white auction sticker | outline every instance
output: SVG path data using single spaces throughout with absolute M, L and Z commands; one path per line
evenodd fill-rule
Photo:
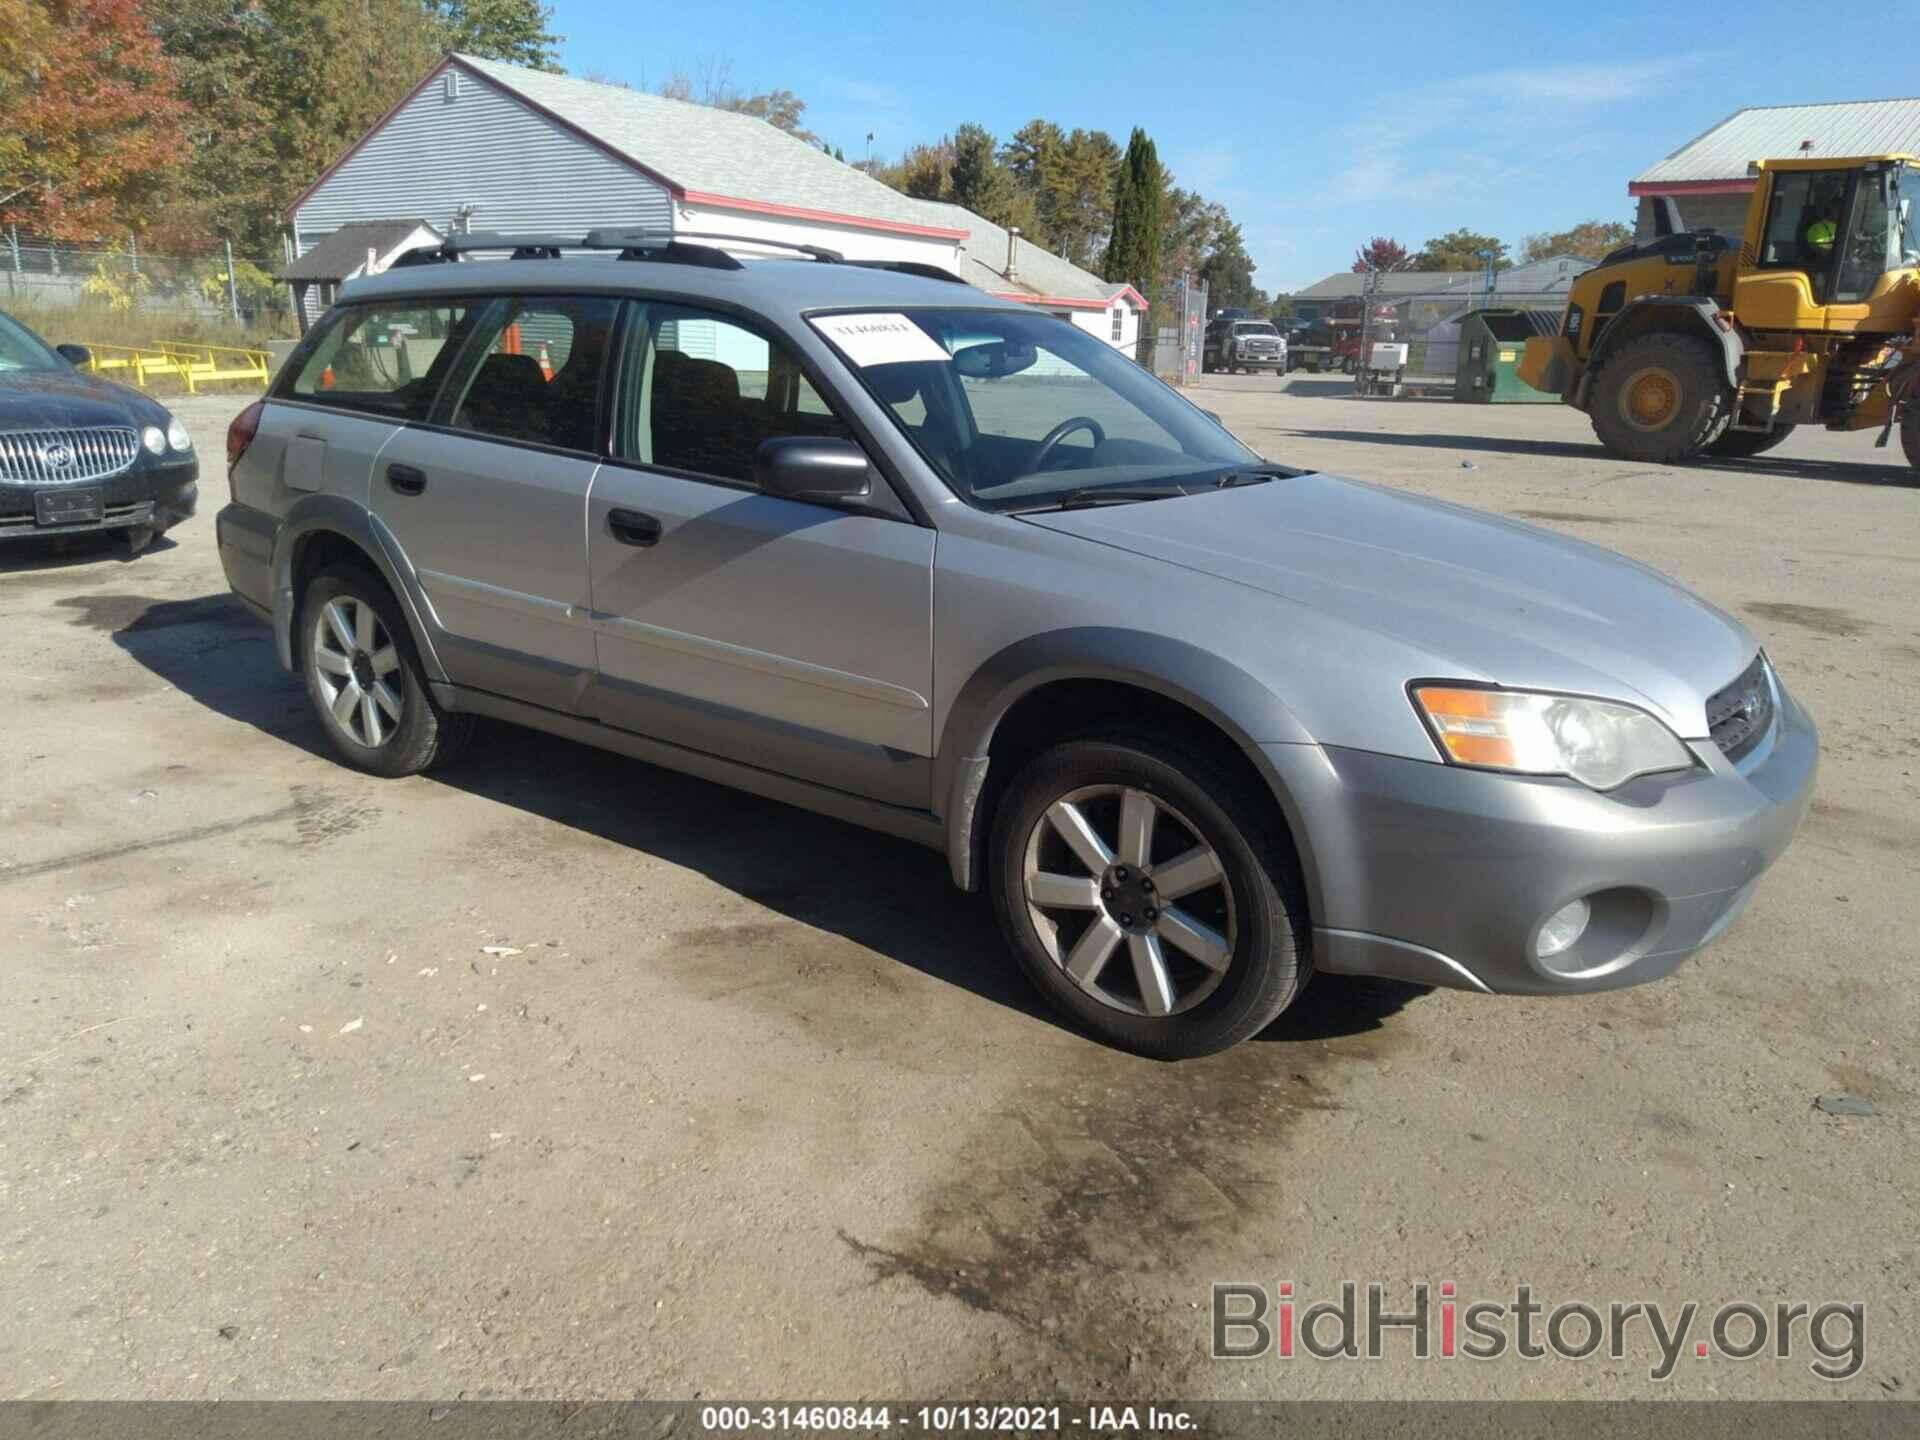
M 899 313 L 865 313 L 812 317 L 810 322 L 819 333 L 839 346 L 854 364 L 863 368 L 905 362 L 950 361 L 948 353 L 908 317 Z

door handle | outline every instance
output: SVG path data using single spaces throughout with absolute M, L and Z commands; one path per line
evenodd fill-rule
M 407 464 L 391 463 L 386 467 L 386 478 L 390 489 L 399 495 L 414 496 L 422 494 L 427 487 L 427 476 L 423 469 Z
M 662 536 L 661 521 L 650 515 L 625 508 L 613 508 L 607 513 L 607 527 L 612 537 L 621 543 L 642 548 L 653 546 Z

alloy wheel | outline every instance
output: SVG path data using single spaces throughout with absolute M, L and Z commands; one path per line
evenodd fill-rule
M 1231 964 L 1238 938 L 1232 892 L 1221 857 L 1185 815 L 1141 788 L 1109 784 L 1078 788 L 1053 802 L 1031 828 L 1024 850 L 1022 880 L 1029 918 L 1054 964 L 1087 995 L 1117 1010 L 1155 1017 L 1178 1014 L 1202 1002 L 1219 987 Z
M 353 595 L 339 595 L 325 602 L 315 620 L 309 648 L 316 679 L 332 721 L 351 742 L 373 750 L 387 743 L 396 731 L 404 715 L 404 685 L 399 681 L 400 659 L 390 635 L 371 604 Z

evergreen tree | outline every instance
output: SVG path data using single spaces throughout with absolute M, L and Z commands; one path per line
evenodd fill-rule
M 1138 126 L 1132 132 L 1116 183 L 1111 231 L 1102 267 L 1104 279 L 1128 283 L 1143 295 L 1151 295 L 1158 285 L 1161 257 L 1165 178 L 1153 143 Z

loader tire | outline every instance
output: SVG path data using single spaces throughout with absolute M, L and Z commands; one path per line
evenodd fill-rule
M 1723 436 L 1730 421 L 1733 398 L 1718 357 L 1701 338 L 1684 334 L 1656 331 L 1628 341 L 1606 359 L 1593 384 L 1590 415 L 1595 434 L 1610 452 L 1634 460 L 1661 464 L 1685 463 L 1698 457 Z
M 1910 401 L 1904 407 L 1900 422 L 1900 430 L 1902 447 L 1909 464 L 1916 472 L 1920 472 L 1920 405 Z
M 1796 427 L 1792 424 L 1778 424 L 1769 432 L 1727 429 L 1708 448 L 1707 453 L 1716 458 L 1750 458 L 1770 450 L 1784 441 Z

